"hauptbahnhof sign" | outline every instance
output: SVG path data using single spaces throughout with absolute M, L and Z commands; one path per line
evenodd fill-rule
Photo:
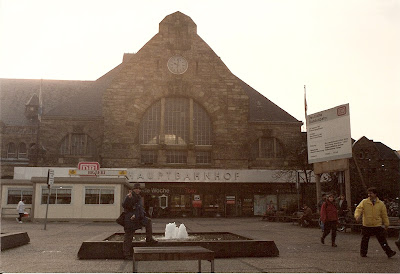
M 349 104 L 345 104 L 307 116 L 307 131 L 308 153 L 308 163 L 314 163 L 339 159 L 352 158 L 351 130 L 350 129 L 350 121 Z

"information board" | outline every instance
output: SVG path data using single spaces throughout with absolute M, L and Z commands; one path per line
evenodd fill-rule
M 313 114 L 307 116 L 307 132 L 308 154 L 308 163 L 314 163 L 339 159 L 350 158 L 352 157 L 352 147 L 351 138 L 350 121 L 349 104 L 345 104 L 323 111 Z

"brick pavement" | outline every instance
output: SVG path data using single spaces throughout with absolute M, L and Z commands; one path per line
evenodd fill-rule
M 320 230 L 316 228 L 304 228 L 288 223 L 265 222 L 257 218 L 203 218 L 199 219 L 189 218 L 181 219 L 153 219 L 154 227 L 154 232 L 163 232 L 168 222 L 184 223 L 189 233 L 210 231 L 229 232 L 260 240 L 274 240 L 280 252 L 280 257 L 216 259 L 215 266 L 215 271 L 221 273 L 258 273 L 263 272 L 286 273 L 326 273 L 330 272 L 339 273 L 400 273 L 400 253 L 394 243 L 397 238 L 389 238 L 389 245 L 399 253 L 395 257 L 388 259 L 374 237 L 370 239 L 369 253 L 367 259 L 359 256 L 360 235 L 356 233 L 338 233 L 337 241 L 338 247 L 334 248 L 329 245 L 330 238 L 326 238 L 326 244 L 322 245 L 319 240 L 321 235 Z M 115 223 L 99 222 L 52 222 L 47 224 L 47 230 L 43 230 L 45 224 L 27 222 L 19 225 L 15 220 L 2 220 L 1 227 L 2 233 L 19 231 L 27 232 L 30 238 L 30 244 L 1 252 L 1 272 L 28 273 L 36 272 L 45 273 L 109 273 L 132 272 L 132 262 L 121 260 L 78 260 L 77 254 L 82 242 L 102 233 L 110 233 L 123 232 L 123 228 Z M 197 261 L 166 261 L 164 262 L 140 262 L 140 269 L 150 273 L 159 272 L 169 272 L 184 273 L 197 271 Z M 203 271 L 210 271 L 208 262 L 203 262 Z

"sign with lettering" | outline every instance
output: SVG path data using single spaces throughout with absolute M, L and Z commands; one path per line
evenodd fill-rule
M 100 168 L 100 164 L 97 162 L 79 162 L 78 165 L 78 169 L 81 170 L 99 170 Z
M 339 159 L 352 158 L 351 132 L 350 127 L 350 121 L 349 104 L 345 104 L 323 111 L 313 114 L 307 116 L 307 132 L 308 154 L 308 163 L 315 163 Z
M 249 170 L 237 169 L 233 170 L 221 169 L 180 169 L 132 168 L 127 168 L 127 179 L 131 182 L 151 182 L 168 183 L 172 182 L 191 183 L 203 182 L 210 183 L 288 183 L 288 179 L 282 175 L 286 171 L 278 170 Z M 189 190 L 189 188 L 187 193 L 196 193 L 196 190 Z M 312 176 L 312 181 L 315 179 Z
M 48 169 L 48 179 L 47 181 L 48 185 L 53 185 L 54 183 L 54 169 Z
M 235 196 L 226 196 L 226 204 L 235 204 Z
M 93 170 L 84 170 L 74 169 L 70 169 L 69 171 L 69 175 L 89 176 L 126 176 L 127 172 L 126 170 L 107 169 Z

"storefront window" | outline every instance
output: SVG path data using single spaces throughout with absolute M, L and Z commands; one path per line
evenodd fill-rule
M 217 207 L 219 206 L 217 200 L 217 199 L 215 195 L 204 195 L 204 205 L 207 207 Z
M 91 187 L 85 189 L 85 204 L 114 204 L 114 189 L 108 188 L 95 188 Z
M 68 187 L 60 186 L 58 187 L 52 187 L 51 190 L 50 195 L 49 204 L 71 204 L 71 199 L 72 187 Z M 47 204 L 47 199 L 49 191 L 48 187 L 47 186 L 42 188 L 41 203 L 42 204 Z
M 16 204 L 24 198 L 25 198 L 25 204 L 32 204 L 32 200 L 33 190 L 29 189 L 9 189 L 8 192 L 7 200 L 7 204 Z
M 171 199 L 170 206 L 173 207 L 190 207 L 190 195 L 184 195 L 174 194 L 176 195 L 171 195 Z

